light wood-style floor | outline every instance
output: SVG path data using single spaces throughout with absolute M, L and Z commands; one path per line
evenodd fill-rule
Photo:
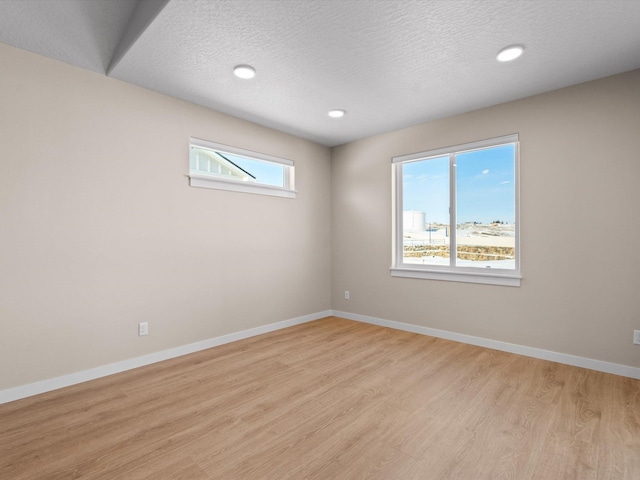
M 592 479 L 640 479 L 640 381 L 332 317 L 0 406 L 0 476 L 1 480 L 68 479 L 149 480 L 392 479 L 539 479 L 543 480 Z

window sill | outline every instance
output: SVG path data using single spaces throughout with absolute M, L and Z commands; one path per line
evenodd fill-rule
M 199 175 L 192 173 L 189 175 L 190 181 L 190 186 L 194 187 L 215 189 L 272 196 L 288 198 L 296 198 L 296 191 L 274 186 L 254 184 L 230 180 L 226 180 L 203 175 Z
M 521 276 L 517 274 L 504 274 L 500 273 L 488 274 L 484 272 L 472 272 L 466 271 L 462 272 L 438 270 L 414 269 L 402 267 L 390 267 L 391 277 L 398 277 L 424 279 L 459 282 L 484 284 L 519 287 L 521 282 Z

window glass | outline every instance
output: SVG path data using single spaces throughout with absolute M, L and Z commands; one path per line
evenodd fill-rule
M 456 265 L 477 268 L 492 268 L 515 269 L 515 146 L 510 144 L 502 146 L 482 149 L 455 155 L 456 189 Z
M 284 174 L 285 166 L 283 165 L 271 163 L 239 156 L 227 154 L 226 157 L 245 171 L 250 173 L 257 183 L 276 186 L 280 187 L 284 187 Z
M 296 194 L 294 187 L 294 161 L 198 139 L 191 138 L 190 142 L 189 165 L 190 186 L 208 188 L 291 198 L 295 198 Z
M 518 170 L 518 135 L 508 136 L 393 158 L 395 218 L 392 275 L 510 285 L 519 285 Z M 478 275 L 507 278 L 507 280 L 481 279 Z
M 450 195 L 449 156 L 444 156 L 405 164 L 402 168 L 403 196 L 403 262 L 409 264 L 438 265 L 449 265 L 450 247 L 448 231 L 449 227 L 449 199 Z

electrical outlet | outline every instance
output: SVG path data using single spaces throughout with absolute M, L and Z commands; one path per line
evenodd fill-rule
M 640 345 L 640 330 L 634 330 L 633 344 Z
M 344 296 L 345 300 L 349 300 L 350 298 L 350 292 L 345 290 L 344 292 Z
M 148 335 L 148 322 L 142 322 L 138 324 L 138 334 L 139 336 L 143 336 Z

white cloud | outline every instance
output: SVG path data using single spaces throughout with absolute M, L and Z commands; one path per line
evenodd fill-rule
M 507 184 L 511 183 L 511 182 L 507 180 L 508 181 L 503 181 L 499 183 L 501 184 Z
M 482 171 L 483 176 L 484 175 L 488 174 L 490 170 L 488 169 L 486 169 Z

